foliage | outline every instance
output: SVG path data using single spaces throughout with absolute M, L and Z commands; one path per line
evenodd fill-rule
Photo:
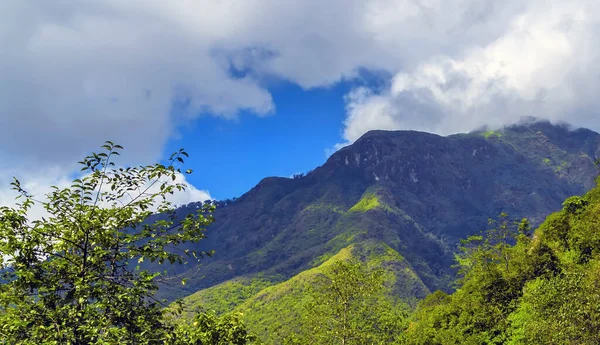
M 404 328 L 404 311 L 401 306 L 395 306 L 380 295 L 383 289 L 384 273 L 382 269 L 369 270 L 363 263 L 355 260 L 337 261 L 332 264 L 327 274 L 320 276 L 320 280 L 309 288 L 310 300 L 304 307 L 307 311 L 301 321 L 300 335 L 294 334 L 287 337 L 284 343 L 291 344 L 388 344 L 396 341 Z
M 487 131 L 482 133 L 482 135 L 487 139 L 494 137 L 498 137 L 499 138 L 504 136 L 500 133 L 495 131 Z
M 232 313 L 221 316 L 217 316 L 214 311 L 206 311 L 197 314 L 191 324 L 181 324 L 176 328 L 174 333 L 167 339 L 167 344 L 178 345 L 230 345 L 260 344 L 256 336 L 247 331 L 246 327 L 241 320 L 242 313 Z
M 349 211 L 352 212 L 366 212 L 366 211 L 374 209 L 380 206 L 381 204 L 377 196 L 373 194 L 367 194 L 356 203 Z
M 121 146 L 106 141 L 102 152 L 92 154 L 80 162 L 84 176 L 74 180 L 70 187 L 62 189 L 55 187 L 47 196 L 47 201 L 37 200 L 23 189 L 16 178 L 12 185 L 21 199 L 16 208 L 0 207 L 0 270 L 2 275 L 0 287 L 0 338 L 10 344 L 155 344 L 173 341 L 172 335 L 183 331 L 166 321 L 162 303 L 154 297 L 161 274 L 142 269 L 138 265 L 145 261 L 183 264 L 189 260 L 196 261 L 208 253 L 192 249 L 180 250 L 176 247 L 185 243 L 196 243 L 205 237 L 205 227 L 213 222 L 212 204 L 206 204 L 194 213 L 178 219 L 165 196 L 186 189 L 184 184 L 176 182 L 177 174 L 181 172 L 175 165 L 183 163 L 188 154 L 182 149 L 172 155 L 167 166 L 160 164 L 136 167 L 116 168 L 112 159 L 120 153 Z M 223 333 L 224 325 L 236 321 L 227 318 L 211 324 L 213 318 L 200 315 L 198 320 L 206 332 Z M 29 212 L 35 203 L 42 204 L 48 215 L 38 220 L 29 220 Z M 154 210 L 167 215 L 167 219 L 154 222 L 148 221 Z
M 461 279 L 459 280 L 460 288 L 451 296 L 437 294 L 425 300 L 419 307 L 415 315 L 416 323 L 412 324 L 409 330 L 411 342 L 417 344 L 502 344 L 505 340 L 506 319 L 514 307 L 513 301 L 519 297 L 524 279 L 529 273 L 523 266 L 514 265 L 514 260 L 523 256 L 522 248 L 530 242 L 526 234 L 530 226 L 525 219 L 518 223 L 508 221 L 507 214 L 502 214 L 498 222 L 490 222 L 498 226 L 487 231 L 485 235 L 472 236 L 462 242 L 461 253 L 457 258 Z M 516 241 L 516 246 L 510 246 Z
M 208 309 L 213 310 L 218 314 L 224 314 L 233 310 L 245 301 L 258 293 L 262 290 L 278 282 L 276 277 L 264 277 L 258 274 L 257 276 L 243 277 L 237 278 L 197 292 L 184 298 L 185 309 L 191 311 L 185 316 L 193 317 L 198 310 Z
M 565 201 L 563 210 L 548 217 L 532 236 L 528 235 L 528 224 L 522 221 L 518 231 L 508 231 L 511 227 L 504 214 L 500 225 L 483 236 L 472 237 L 464 243 L 462 254 L 458 258 L 462 276 L 457 291 L 451 295 L 436 292 L 421 302 L 415 313 L 407 334 L 408 344 L 598 344 L 600 330 L 600 236 L 597 229 L 600 219 L 600 187 L 596 187 L 583 197 L 570 197 Z
M 584 267 L 574 267 L 562 275 L 546 279 L 539 278 L 528 283 L 525 288 L 525 292 L 518 309 L 511 315 L 510 344 L 598 344 L 600 332 L 600 261 L 596 261 Z
M 564 208 L 566 212 L 574 214 L 575 213 L 579 210 L 580 210 L 587 205 L 587 201 L 585 199 L 578 196 L 574 196 L 567 198 L 563 204 L 563 208 Z
M 265 288 L 238 307 L 236 311 L 243 312 L 244 318 L 250 329 L 257 333 L 263 340 L 272 343 L 280 343 L 283 338 L 300 326 L 301 321 L 306 310 L 302 306 L 310 301 L 310 296 L 306 293 L 309 286 L 315 282 L 317 277 L 322 274 L 333 262 L 340 260 L 347 260 L 352 257 L 353 247 L 345 248 L 318 267 L 300 273 L 287 281 Z M 183 301 L 187 302 L 187 298 Z
M 383 282 L 376 291 L 368 298 L 368 302 L 373 303 L 373 310 L 381 310 L 381 320 L 385 320 L 384 315 L 388 317 L 387 322 L 404 320 L 404 318 L 394 318 L 390 315 L 403 316 L 406 310 L 403 300 L 411 301 L 419 297 L 424 297 L 428 292 L 427 288 L 414 272 L 406 260 L 390 247 L 381 242 L 371 240 L 349 245 L 332 255 L 324 262 L 318 266 L 300 273 L 286 281 L 263 289 L 237 307 L 234 311 L 243 313 L 243 320 L 248 325 L 248 329 L 255 333 L 264 341 L 269 344 L 281 344 L 284 338 L 308 341 L 305 337 L 310 330 L 303 325 L 309 320 L 317 318 L 310 306 L 318 295 L 319 287 L 326 283 L 336 262 L 350 261 L 355 262 L 360 261 L 367 272 L 384 269 L 384 273 L 381 277 Z M 184 299 L 184 305 L 190 305 L 195 299 L 190 296 Z M 210 287 L 207 291 L 214 289 Z

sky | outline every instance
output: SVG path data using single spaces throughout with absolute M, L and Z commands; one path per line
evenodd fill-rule
M 183 146 L 191 155 L 186 167 L 194 170 L 194 174 L 180 177 L 191 186 L 173 201 L 178 204 L 209 198 L 223 199 L 241 195 L 266 176 L 288 176 L 311 169 L 325 162 L 328 155 L 373 129 L 414 129 L 446 135 L 487 125 L 497 127 L 515 122 L 524 116 L 534 116 L 600 131 L 599 103 L 600 61 L 600 2 L 593 0 L 242 0 L 19 0 L 0 3 L 0 205 L 11 205 L 14 195 L 8 188 L 13 175 L 18 176 L 33 195 L 45 194 L 51 184 L 66 186 L 76 174 L 76 162 L 109 139 L 126 147 L 121 165 L 155 163 Z

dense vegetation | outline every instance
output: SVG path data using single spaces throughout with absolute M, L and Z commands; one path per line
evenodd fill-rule
M 16 179 L 12 187 L 22 195 L 17 208 L 0 208 L 0 344 L 288 344 L 600 344 L 600 185 L 583 196 L 567 197 L 560 211 L 550 215 L 533 231 L 529 220 L 511 221 L 504 212 L 487 231 L 473 235 L 482 215 L 506 207 L 519 217 L 548 210 L 556 198 L 587 186 L 589 168 L 598 146 L 598 135 L 583 131 L 564 138 L 549 133 L 516 127 L 509 131 L 475 133 L 450 139 L 410 132 L 398 137 L 372 134 L 332 157 L 325 166 L 293 179 L 267 179 L 241 198 L 221 203 L 196 203 L 175 210 L 165 197 L 186 187 L 175 182 L 186 154 L 182 149 L 171 157 L 168 167 L 160 164 L 120 169 L 111 160 L 122 147 L 107 142 L 104 152 L 86 157 L 82 162 L 84 175 L 65 190 L 56 188 L 42 202 L 26 192 Z M 49 216 L 31 221 L 27 214 L 34 204 L 42 204 Z M 212 246 L 217 246 L 222 259 L 210 261 L 197 275 L 200 258 L 213 255 Z M 470 153 L 452 162 L 444 145 Z M 451 238 L 432 230 L 444 222 Z M 413 153 L 397 166 L 402 150 Z M 477 193 L 490 197 L 489 204 L 474 197 Z M 455 249 L 452 238 L 467 237 Z M 490 189 L 483 185 L 491 179 L 499 179 Z M 173 295 L 188 297 L 173 303 Z M 427 138 L 420 145 L 409 140 Z
M 165 196 L 184 189 L 186 185 L 176 182 L 179 171 L 174 164 L 183 163 L 187 153 L 181 150 L 172 155 L 168 167 L 161 164 L 116 169 L 112 160 L 123 147 L 106 142 L 103 152 L 89 156 L 80 162 L 84 176 L 65 189 L 54 188 L 45 200 L 37 200 L 23 189 L 16 178 L 12 185 L 21 199 L 16 208 L 1 207 L 0 215 L 0 343 L 7 344 L 210 344 L 245 343 L 253 338 L 245 329 L 237 317 L 228 315 L 221 317 L 206 312 L 197 314 L 192 325 L 172 322 L 179 310 L 164 309 L 164 302 L 154 298 L 162 274 L 140 268 L 141 263 L 148 261 L 164 264 L 197 260 L 208 253 L 197 250 L 179 251 L 178 246 L 203 240 L 206 226 L 213 222 L 213 206 L 208 204 L 182 219 L 177 218 Z M 46 216 L 37 220 L 28 219 L 29 212 L 36 202 L 48 212 Z M 154 223 L 147 220 L 156 211 L 168 216 Z
M 289 280 L 262 290 L 238 306 L 235 310 L 244 313 L 243 319 L 253 333 L 257 334 L 268 343 L 279 343 L 286 338 L 295 337 L 309 343 L 329 343 L 335 333 L 339 332 L 334 321 L 342 314 L 341 307 L 348 307 L 350 311 L 345 329 L 354 331 L 355 342 L 378 339 L 386 341 L 400 333 L 401 325 L 405 320 L 402 316 L 408 311 L 407 303 L 417 303 L 414 295 L 425 296 L 427 290 L 406 260 L 388 246 L 381 242 L 371 240 L 351 245 L 341 250 L 318 267 L 302 272 Z M 387 332 L 395 328 L 396 332 Z M 319 336 L 311 340 L 310 336 Z M 345 343 L 354 343 L 351 339 Z
M 566 200 L 562 211 L 551 215 L 531 236 L 527 235 L 527 226 L 524 222 L 514 237 L 516 243 L 511 246 L 509 238 L 496 236 L 498 232 L 513 234 L 505 222 L 501 226 L 499 231 L 492 232 L 486 237 L 471 237 L 470 242 L 480 242 L 477 246 L 466 248 L 459 260 L 463 273 L 458 290 L 451 295 L 438 292 L 427 297 L 420 305 L 408 330 L 410 342 L 416 344 L 598 344 L 600 340 L 600 270 L 600 188 L 596 187 L 583 197 L 571 197 Z
M 234 309 L 243 312 L 247 324 L 269 344 L 456 344 L 599 344 L 600 338 L 600 187 L 596 187 L 583 197 L 570 197 L 564 202 L 562 210 L 551 215 L 533 232 L 527 220 L 510 221 L 504 213 L 493 223 L 490 230 L 462 241 L 461 250 L 456 259 L 459 276 L 456 291 L 450 295 L 439 290 L 427 296 L 409 313 L 409 307 L 394 297 L 393 286 L 396 279 L 389 263 L 401 261 L 392 250 L 379 243 L 366 243 L 345 248 L 317 268 L 304 272 L 286 282 L 265 289 Z
M 384 289 L 384 281 L 385 270 L 378 268 L 369 270 L 362 262 L 350 259 L 346 261 L 334 261 L 327 269 L 325 274 L 318 276 L 319 280 L 315 281 L 308 288 L 307 303 L 302 306 L 303 312 L 296 329 L 284 338 L 284 344 L 358 344 L 392 343 L 401 337 L 404 326 L 404 308 L 402 304 L 393 304 L 381 293 Z

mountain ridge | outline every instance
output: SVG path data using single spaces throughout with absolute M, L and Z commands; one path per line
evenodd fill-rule
M 161 289 L 161 294 L 171 300 L 237 277 L 256 274 L 279 278 L 273 281 L 282 281 L 319 264 L 319 258 L 324 258 L 355 242 L 370 239 L 381 240 L 406 258 L 429 289 L 451 291 L 453 251 L 458 240 L 486 228 L 488 220 L 505 211 L 515 218 L 526 216 L 536 225 L 548 214 L 558 209 L 566 197 L 584 192 L 593 186 L 593 178 L 596 172 L 594 164 L 600 153 L 600 135 L 590 130 L 575 130 L 542 122 L 510 126 L 498 131 L 481 131 L 445 136 L 415 131 L 370 131 L 353 143 L 330 156 L 324 164 L 301 178 L 268 177 L 228 206 L 218 209 L 215 213 L 216 223 L 207 230 L 208 239 L 199 244 L 206 249 L 216 249 L 215 257 L 204 261 L 202 267 L 188 270 L 189 282 L 183 287 Z M 191 204 L 179 210 L 183 213 L 194 211 Z M 363 201 L 361 212 L 351 209 Z

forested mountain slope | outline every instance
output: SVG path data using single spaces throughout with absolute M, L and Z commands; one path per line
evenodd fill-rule
M 245 296 L 232 296 L 233 301 L 229 307 L 235 307 L 263 288 L 288 279 L 306 270 L 320 265 L 333 255 L 352 244 L 372 240 L 387 246 L 403 258 L 428 291 L 443 290 L 449 292 L 456 273 L 451 267 L 458 240 L 485 229 L 489 218 L 494 218 L 505 211 L 513 218 L 528 217 L 534 225 L 540 223 L 545 216 L 558 209 L 566 197 L 583 193 L 594 185 L 593 178 L 596 174 L 594 162 L 600 155 L 600 135 L 585 129 L 572 130 L 567 127 L 532 121 L 495 131 L 479 131 L 445 137 L 414 131 L 370 131 L 353 144 L 334 153 L 324 165 L 300 178 L 268 177 L 234 202 L 215 210 L 216 221 L 207 231 L 208 239 L 201 241 L 202 248 L 216 250 L 213 257 L 202 261 L 202 266 L 189 268 L 184 274 L 189 277 L 186 285 L 175 284 L 162 287 L 161 295 L 172 300 L 227 281 L 248 287 Z M 180 214 L 192 212 L 197 205 L 191 204 L 179 209 Z M 422 297 L 419 291 L 413 297 Z
M 600 344 L 600 187 L 596 187 L 582 197 L 574 196 L 565 200 L 562 210 L 550 215 L 532 234 L 522 222 L 519 232 L 513 232 L 510 223 L 499 223 L 494 232 L 488 232 L 486 236 L 471 238 L 459 260 L 463 272 L 458 290 L 449 296 L 439 291 L 431 295 L 421 302 L 406 333 L 408 344 L 448 345 L 457 344 Z

